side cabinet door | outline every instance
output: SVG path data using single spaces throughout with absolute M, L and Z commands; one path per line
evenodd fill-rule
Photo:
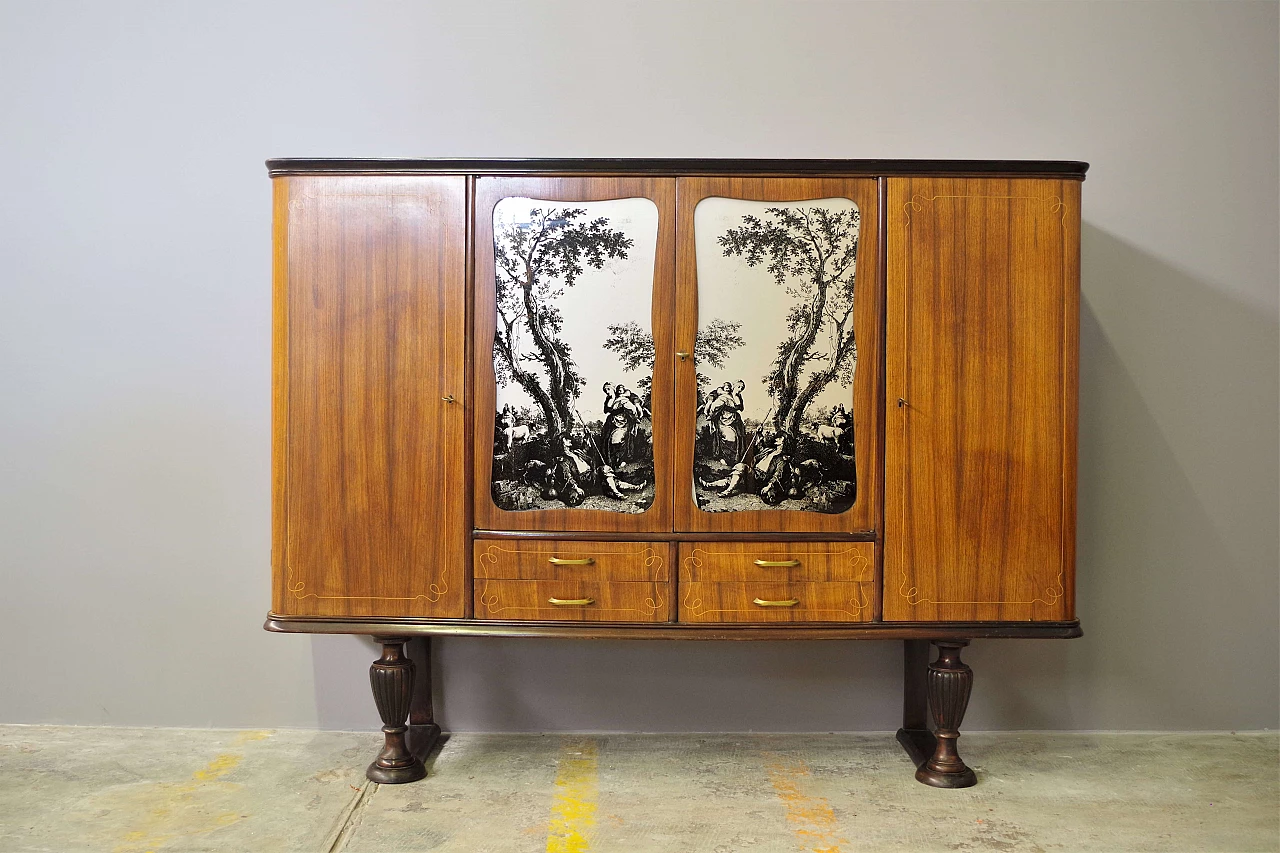
M 475 182 L 475 523 L 479 529 L 627 532 L 663 532 L 671 530 L 672 303 L 674 248 L 674 178 L 514 178 L 482 177 Z
M 313 616 L 464 617 L 468 555 L 464 413 L 466 314 L 465 277 L 466 177 L 323 176 L 280 178 L 275 182 L 274 479 L 274 612 Z
M 1065 620 L 1073 618 L 1077 369 L 1078 356 L 1079 182 L 1051 180 L 888 178 L 887 203 L 886 478 L 883 618 L 905 621 Z
M 880 352 L 882 292 L 878 263 L 878 188 L 876 179 L 681 177 L 677 190 L 677 349 L 688 356 L 676 364 L 676 521 L 681 531 L 860 533 L 869 537 L 878 527 L 880 492 Z

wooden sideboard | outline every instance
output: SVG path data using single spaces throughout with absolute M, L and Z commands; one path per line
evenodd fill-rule
M 1084 162 L 823 160 L 284 160 L 267 161 L 274 185 L 273 577 L 269 631 L 371 634 L 384 646 L 370 676 L 387 743 L 368 771 L 376 782 L 410 782 L 426 774 L 419 756 L 440 732 L 430 714 L 430 635 L 696 639 L 904 639 L 904 723 L 898 734 L 925 784 L 961 788 L 976 780 L 955 749 L 973 678 L 959 651 L 974 638 L 1077 638 L 1074 597 L 1080 194 Z

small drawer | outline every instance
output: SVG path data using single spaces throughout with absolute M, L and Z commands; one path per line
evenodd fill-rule
M 641 582 L 611 583 L 576 580 L 525 580 L 477 579 L 475 586 L 475 618 L 483 620 L 616 622 L 636 622 L 649 623 L 670 621 L 671 606 L 668 583 Z
M 686 582 L 682 580 L 679 621 L 689 623 L 868 622 L 873 618 L 873 582 L 758 582 L 740 583 Z
M 477 540 L 474 544 L 474 576 L 475 580 L 488 579 L 623 582 L 666 582 L 669 578 L 669 561 L 671 546 L 665 542 L 601 542 L 546 540 Z
M 857 582 L 872 582 L 874 575 L 874 543 L 868 542 L 709 542 L 705 543 L 683 543 L 680 547 L 680 580 L 682 584 L 688 582 L 758 582 L 762 581 Z

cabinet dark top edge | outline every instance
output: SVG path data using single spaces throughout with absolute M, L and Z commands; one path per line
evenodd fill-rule
M 266 160 L 270 176 L 343 173 L 518 175 L 554 174 L 691 176 L 696 175 L 818 175 L 841 176 L 974 175 L 1042 176 L 1083 179 L 1090 164 L 1078 161 L 1000 160 L 782 159 L 576 158 L 543 159 L 507 158 L 474 159 L 462 158 L 411 159 L 353 158 L 278 158 Z

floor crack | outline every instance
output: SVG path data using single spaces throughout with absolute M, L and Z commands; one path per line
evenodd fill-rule
M 377 784 L 367 779 L 349 804 L 343 815 L 332 844 L 327 848 L 326 853 L 342 853 L 346 848 L 356 829 L 360 823 L 369 800 L 378 788 Z

